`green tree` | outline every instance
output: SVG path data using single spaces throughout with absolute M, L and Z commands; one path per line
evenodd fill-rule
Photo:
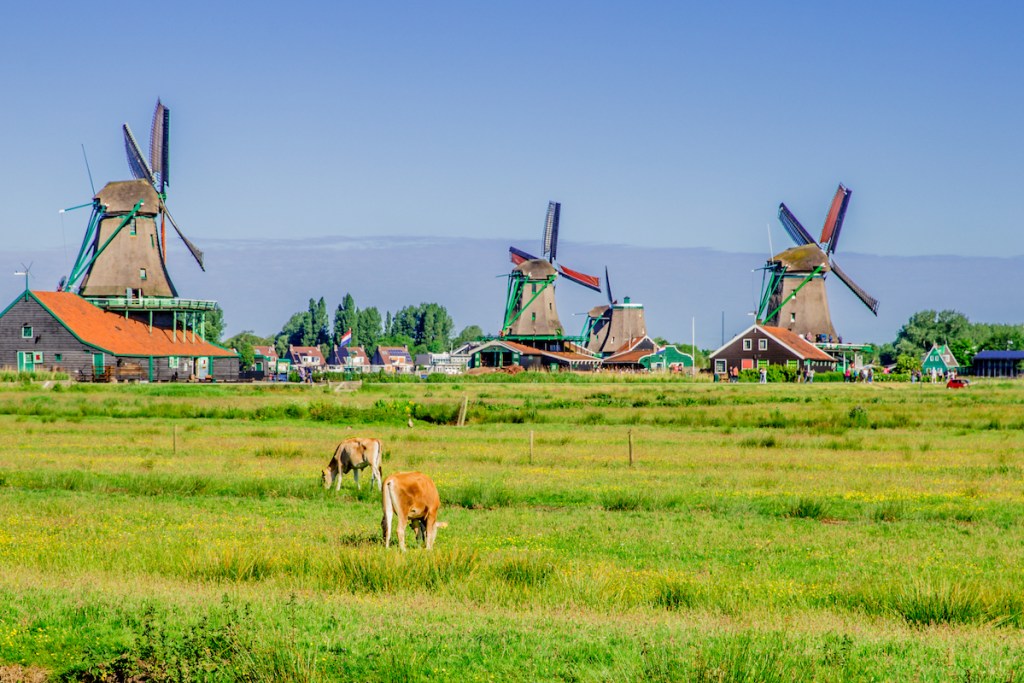
M 468 342 L 480 339 L 484 336 L 483 330 L 478 325 L 471 325 L 466 327 L 452 340 L 452 346 L 457 347 Z
M 330 340 L 330 331 L 329 322 L 325 300 L 322 296 L 317 302 L 312 297 L 309 301 L 309 325 L 303 330 L 303 346 L 314 346 L 327 344 Z
M 354 340 L 358 339 L 358 345 L 363 346 L 367 354 L 371 356 L 375 351 L 383 334 L 381 316 L 376 307 L 371 307 L 358 312 L 356 325 L 353 329 L 353 336 Z
M 247 330 L 239 333 L 232 337 L 224 341 L 223 345 L 228 348 L 233 348 L 239 353 L 240 363 L 240 367 L 244 369 L 252 368 L 255 357 L 254 347 L 259 346 L 272 345 L 272 341 L 268 339 L 255 335 L 252 331 Z
M 276 335 L 274 344 L 277 352 L 282 357 L 286 355 L 289 345 L 304 346 L 304 337 L 307 329 L 310 329 L 309 315 L 309 311 L 302 311 L 292 315 L 280 332 Z
M 916 371 L 921 370 L 922 362 L 920 355 L 908 354 L 902 354 L 896 358 L 896 373 L 907 374 Z
M 216 305 L 213 310 L 206 313 L 204 317 L 203 336 L 205 340 L 219 345 L 224 329 L 224 316 L 223 311 L 219 305 Z
M 338 344 L 341 338 L 348 330 L 352 330 L 353 336 L 351 345 L 355 346 L 360 344 L 361 342 L 358 336 L 358 322 L 359 312 L 355 305 L 354 298 L 347 292 L 341 304 L 337 307 L 334 318 L 334 330 L 332 344 Z

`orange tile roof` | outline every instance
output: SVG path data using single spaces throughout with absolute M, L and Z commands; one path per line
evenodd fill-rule
M 780 340 L 805 358 L 826 361 L 835 361 L 836 359 L 826 353 L 810 342 L 803 338 L 799 335 L 785 328 L 770 326 L 760 326 L 764 331 Z
M 75 294 L 68 292 L 31 291 L 31 295 L 71 332 L 83 342 L 116 355 L 131 356 L 200 356 L 233 357 L 238 356 L 235 352 L 209 343 L 196 336 L 194 342 L 192 335 L 178 332 L 175 340 L 170 330 L 155 327 L 151 329 L 147 324 L 102 310 Z

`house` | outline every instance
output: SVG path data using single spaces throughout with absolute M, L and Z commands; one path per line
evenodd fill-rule
M 922 372 L 926 374 L 935 373 L 944 376 L 948 375 L 951 371 L 955 372 L 959 370 L 959 364 L 947 345 L 934 345 L 924 357 L 922 364 Z
M 346 346 L 339 348 L 336 344 L 329 355 L 327 364 L 329 369 L 340 372 L 345 371 L 365 372 L 370 370 L 370 360 L 363 347 L 359 346 Z
M 252 370 L 256 373 L 258 378 L 268 379 L 277 376 L 280 371 L 278 367 L 280 360 L 275 348 L 272 346 L 261 346 L 257 345 L 253 346 L 254 358 Z
M 673 372 L 680 372 L 687 368 L 693 368 L 694 364 L 694 359 L 692 355 L 679 351 L 677 347 L 673 345 L 669 345 L 655 352 L 644 356 L 639 359 L 640 365 L 649 370 L 667 370 Z
M 374 354 L 372 365 L 381 367 L 386 372 L 412 373 L 414 367 L 413 359 L 406 346 L 397 347 L 379 346 Z
M 570 342 L 566 342 L 559 350 L 550 350 L 538 348 L 505 339 L 496 339 L 485 343 L 473 349 L 469 365 L 472 369 L 484 367 L 500 368 L 518 365 L 528 370 L 595 370 L 601 366 L 601 359 L 589 353 L 583 353 L 581 348 Z
M 801 371 L 811 369 L 816 372 L 835 370 L 838 361 L 801 336 L 787 329 L 755 323 L 729 341 L 710 355 L 713 370 L 716 375 L 723 376 L 732 373 L 733 367 L 738 371 L 749 369 L 767 368 L 770 364 L 795 368 Z
M 296 369 L 301 368 L 306 370 L 318 372 L 326 369 L 327 363 L 322 353 L 318 347 L 296 346 L 290 345 L 286 356 L 292 367 Z
M 466 370 L 469 360 L 469 355 L 459 355 L 452 353 L 423 353 L 416 356 L 415 363 L 417 369 L 421 369 L 429 373 L 456 374 L 460 374 Z
M 159 327 L 101 309 L 74 293 L 33 291 L 25 290 L 0 315 L 0 365 L 31 371 L 41 369 L 65 371 L 74 379 L 103 381 L 116 380 L 172 381 L 198 380 L 237 381 L 239 374 L 239 359 L 237 353 L 206 341 L 193 331 Z
M 1002 350 L 982 350 L 974 356 L 971 366 L 971 373 L 976 376 L 983 377 L 1003 377 L 1016 378 L 1024 373 L 1024 351 Z
M 640 370 L 649 369 L 644 367 L 641 362 L 643 358 L 656 353 L 659 349 L 658 345 L 647 335 L 630 338 L 611 354 L 605 356 L 602 360 L 602 367 L 607 369 L 620 370 Z

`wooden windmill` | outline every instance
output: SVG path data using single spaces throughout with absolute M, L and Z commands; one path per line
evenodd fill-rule
M 879 302 L 859 286 L 840 268 L 833 258 L 852 191 L 840 184 L 830 206 L 819 242 L 815 241 L 784 203 L 780 204 L 779 215 L 780 222 L 797 245 L 771 257 L 765 265 L 766 281 L 758 312 L 758 319 L 768 325 L 785 328 L 804 336 L 809 335 L 814 341 L 831 340 L 837 336 L 830 315 L 824 281 L 829 272 L 834 273 L 876 316 Z
M 557 245 L 560 215 L 560 202 L 549 202 L 542 243 L 543 256 L 539 258 L 515 247 L 509 248 L 510 258 L 515 267 L 509 277 L 504 320 L 501 335 L 536 340 L 557 340 L 564 337 L 564 328 L 558 316 L 555 301 L 555 281 L 559 276 L 598 292 L 602 291 L 599 278 L 556 264 Z
M 167 208 L 166 189 L 169 182 L 169 110 L 158 100 L 153 117 L 149 161 L 147 162 L 127 123 L 122 126 L 129 167 L 135 180 L 110 182 L 97 193 L 93 200 L 93 212 L 75 264 L 67 280 L 66 289 L 78 286 L 77 292 L 85 298 L 112 297 L 143 299 L 149 297 L 178 297 L 166 268 L 166 236 L 165 221 L 169 221 L 203 270 L 203 253 L 181 232 Z
M 596 354 L 607 355 L 620 350 L 622 346 L 635 339 L 642 338 L 647 335 L 643 304 L 631 302 L 629 297 L 625 297 L 621 303 L 613 298 L 607 266 L 605 272 L 605 279 L 608 304 L 595 307 L 588 312 L 586 326 L 583 334 L 587 348 Z

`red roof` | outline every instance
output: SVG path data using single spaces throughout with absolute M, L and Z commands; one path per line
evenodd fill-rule
M 204 341 L 201 337 L 179 331 L 173 337 L 171 330 L 155 327 L 150 328 L 148 324 L 100 309 L 72 292 L 32 291 L 31 295 L 73 334 L 85 343 L 116 355 L 131 356 L 198 356 L 237 357 L 235 352 Z
M 827 361 L 835 361 L 836 359 L 826 353 L 813 344 L 797 334 L 785 328 L 769 326 L 761 326 L 761 329 L 777 339 L 791 348 L 805 359 L 809 359 Z

